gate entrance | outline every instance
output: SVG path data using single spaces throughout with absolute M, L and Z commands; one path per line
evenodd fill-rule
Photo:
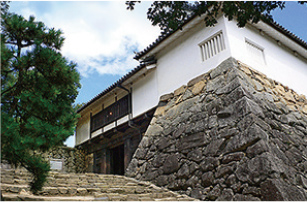
M 94 161 L 93 172 L 96 173 L 100 173 L 102 172 L 103 156 L 103 151 L 101 150 L 99 151 L 94 153 Z
M 125 170 L 124 155 L 124 144 L 121 145 L 114 148 L 110 149 L 110 167 L 110 173 L 113 174 L 124 175 Z

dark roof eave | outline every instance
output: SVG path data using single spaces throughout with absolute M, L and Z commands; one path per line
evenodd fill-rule
M 298 44 L 307 49 L 307 42 L 304 41 L 304 40 L 300 38 L 296 35 L 285 28 L 276 22 L 275 21 L 273 22 L 263 22 L 265 23 L 272 27 L 276 30 L 282 33 L 286 36 L 294 41 Z
M 190 22 L 191 20 L 200 15 L 196 14 L 195 14 L 190 17 L 181 25 L 176 29 L 171 32 L 168 33 L 164 35 L 160 35 L 153 43 L 148 46 L 142 51 L 138 52 L 135 56 L 134 59 L 138 60 L 148 53 L 149 52 L 154 48 L 160 44 L 161 42 L 165 40 L 174 33 L 178 31 L 178 30 L 182 30 L 183 26 L 184 26 Z
M 145 67 L 150 64 L 153 64 L 157 62 L 154 60 L 149 62 L 140 64 L 140 65 L 133 69 L 125 75 L 120 78 L 120 79 L 115 82 L 110 86 L 97 95 L 89 101 L 83 106 L 79 109 L 78 108 L 77 113 L 79 113 L 87 107 L 103 96 L 110 92 L 114 89 L 120 85 L 125 81 L 131 77 L 136 73 Z
M 190 21 L 200 15 L 193 15 L 187 20 L 179 27 L 175 30 L 165 35 L 160 35 L 153 43 L 148 46 L 142 51 L 138 52 L 135 56 L 134 59 L 138 60 L 144 56 L 156 47 L 166 39 L 170 36 L 177 31 L 182 29 L 184 25 L 188 24 Z M 282 33 L 297 43 L 303 47 L 307 49 L 307 43 L 303 40 L 276 22 L 262 21 L 272 27 L 278 31 Z
M 145 64 L 140 64 L 139 66 L 132 70 L 121 78 L 106 89 L 92 99 L 82 107 L 76 111 L 79 113 L 88 106 L 94 102 L 101 97 L 117 87 L 119 85 L 132 76 L 141 69 L 147 65 Z M 196 14 L 194 15 L 193 15 L 189 18 L 180 26 L 175 30 L 167 34 L 159 36 L 153 43 L 148 46 L 142 51 L 138 52 L 135 56 L 134 59 L 138 60 L 144 56 L 161 43 L 177 31 L 180 30 L 193 19 L 198 16 L 200 15 Z M 303 47 L 307 49 L 307 43 L 303 40 L 294 34 L 277 23 L 275 22 L 268 22 L 262 21 L 265 23 L 282 33 Z

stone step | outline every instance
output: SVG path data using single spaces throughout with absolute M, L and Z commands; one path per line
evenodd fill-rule
M 45 186 L 52 186 L 71 187 L 75 187 L 84 185 L 88 185 L 90 184 L 91 186 L 104 188 L 105 187 L 109 187 L 111 186 L 115 188 L 118 187 L 118 188 L 125 187 L 134 187 L 139 186 L 139 184 L 132 181 L 126 180 L 121 182 L 113 180 L 114 181 L 111 180 L 103 182 L 99 181 L 99 180 L 91 182 L 89 181 L 83 181 L 61 180 L 57 180 L 47 179 Z M 4 179 L 0 182 L 5 184 L 24 185 L 29 184 L 30 181 L 31 183 L 31 180 L 17 179 Z M 143 184 L 140 185 L 144 186 Z
M 155 197 L 161 198 L 162 197 L 171 197 L 175 195 L 174 193 L 167 191 L 162 190 L 164 189 L 154 189 L 154 188 L 138 186 L 132 187 L 131 186 L 121 187 L 115 186 L 117 187 L 107 186 L 100 188 L 91 186 L 85 187 L 63 187 L 59 186 L 55 187 L 50 187 L 46 186 L 37 194 L 45 196 L 51 196 L 55 195 L 62 196 L 71 195 L 84 196 L 103 193 L 108 193 L 108 194 L 112 193 L 117 194 L 128 194 L 151 195 Z M 21 185 L 3 184 L 2 182 L 1 187 L 2 193 L 13 193 L 17 194 L 23 191 L 24 191 L 28 192 L 30 189 L 29 185 Z
M 186 196 L 179 196 L 167 197 L 159 196 L 159 197 L 152 195 L 148 194 L 144 195 L 146 194 L 113 194 L 115 193 L 109 194 L 105 193 L 100 195 L 95 196 L 95 200 L 108 201 L 193 201 L 197 200 Z
M 161 198 L 157 198 L 150 196 L 142 196 L 134 194 L 135 195 L 129 194 L 131 195 L 122 195 L 116 194 L 102 195 L 97 197 L 91 196 L 38 196 L 25 193 L 23 194 L 3 194 L 3 199 L 6 201 L 59 201 L 192 201 L 196 200 L 188 197 L 173 197 Z
M 100 179 L 94 180 L 89 180 L 81 179 L 83 180 L 77 179 L 56 179 L 49 177 L 48 176 L 46 184 L 53 185 L 61 184 L 63 186 L 76 186 L 90 184 L 98 184 L 107 186 L 114 185 L 120 186 L 124 186 L 129 183 L 131 184 L 132 183 L 128 180 L 116 180 L 112 179 L 106 180 L 98 180 Z M 4 178 L 4 176 L 1 180 L 2 183 L 11 184 L 27 184 L 32 181 L 32 178 Z
M 31 177 L 23 172 L 10 170 L 6 171 L 0 170 L 4 174 L 1 178 L 1 191 L 6 200 L 55 200 L 59 201 L 68 200 L 80 201 L 84 200 L 117 201 L 123 200 L 127 201 L 146 201 L 163 200 L 167 201 L 172 200 L 172 201 L 195 200 L 184 195 L 180 195 L 176 193 L 163 188 L 160 188 L 149 182 L 138 181 L 134 179 L 123 176 L 113 175 L 105 175 L 89 173 L 81 174 L 71 174 L 55 172 L 50 172 L 45 185 L 42 190 L 36 195 L 31 194 L 29 183 L 31 181 Z
M 47 196 L 39 196 L 27 194 L 3 194 L 3 199 L 6 201 L 93 201 L 95 198 L 92 196 L 51 196 L 53 197 Z
M 30 190 L 30 186 L 28 185 L 17 185 L 7 184 L 1 183 L 1 192 L 4 193 L 19 193 L 23 190 L 28 191 Z

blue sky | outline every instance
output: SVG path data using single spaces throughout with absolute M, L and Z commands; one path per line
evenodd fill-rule
M 20 14 L 27 18 L 31 15 L 35 16 L 36 20 L 44 22 L 47 27 L 60 29 L 64 32 L 65 42 L 61 53 L 70 60 L 78 64 L 78 70 L 81 75 L 81 88 L 75 103 L 80 103 L 87 102 L 113 83 L 129 71 L 137 66 L 138 62 L 133 60 L 134 52 L 143 50 L 147 46 L 153 42 L 159 35 L 160 31 L 158 27 L 153 27 L 146 17 L 147 8 L 150 6 L 150 2 L 143 2 L 137 5 L 135 11 L 127 11 L 125 1 L 22 1 L 12 1 L 10 4 L 10 11 Z M 307 5 L 299 5 L 297 2 L 286 2 L 286 8 L 281 11 L 277 9 L 272 13 L 275 21 L 305 41 L 307 41 Z M 70 137 L 66 142 L 68 146 L 74 146 L 74 137 Z

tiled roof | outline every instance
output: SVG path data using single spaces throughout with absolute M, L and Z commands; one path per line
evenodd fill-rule
M 101 97 L 114 89 L 119 85 L 136 73 L 144 67 L 147 65 L 141 63 L 141 64 L 132 70 L 122 77 L 117 81 L 110 86 L 92 99 L 77 111 L 78 113 L 95 101 L 99 99 Z M 153 43 L 148 46 L 142 51 L 138 52 L 135 56 L 134 59 L 138 60 L 154 48 L 159 45 L 159 44 L 170 36 L 177 31 L 182 29 L 184 25 L 188 24 L 188 23 L 198 15 L 194 15 L 189 18 L 180 26 L 175 30 L 169 33 L 162 35 L 159 36 Z M 267 24 L 288 37 L 303 47 L 307 49 L 307 43 L 303 40 L 276 22 L 264 22 Z
M 138 60 L 149 52 L 167 38 L 174 33 L 180 29 L 182 29 L 183 26 L 187 24 L 193 19 L 197 16 L 195 15 L 191 17 L 186 21 L 179 27 L 175 30 L 169 33 L 164 35 L 160 35 L 153 43 L 148 46 L 143 50 L 139 52 L 135 55 L 134 59 Z M 278 31 L 282 33 L 297 43 L 307 49 L 307 43 L 303 40 L 276 22 L 264 22 L 267 24 L 272 27 Z
M 155 63 L 154 59 L 153 61 L 148 61 L 150 62 L 140 64 L 140 65 L 133 69 L 111 85 L 100 93 L 93 98 L 89 101 L 83 106 L 79 109 L 77 110 L 78 114 L 80 112 L 94 102 L 104 95 L 110 92 L 114 89 L 120 85 L 129 78 L 139 71 L 143 68 L 147 66 L 146 65 Z
M 199 15 L 194 14 L 196 15 L 193 15 L 189 18 L 181 25 L 176 29 L 171 32 L 168 32 L 170 33 L 160 35 L 155 41 L 144 49 L 144 50 L 137 53 L 136 54 L 134 58 L 134 59 L 138 60 L 147 53 L 163 41 L 171 35 L 177 31 L 182 29 L 184 25 L 188 24 L 189 22 L 197 16 Z
M 278 31 L 282 33 L 297 43 L 307 49 L 307 42 L 302 39 L 282 26 L 276 22 L 267 22 L 265 23 L 271 26 L 277 30 Z

